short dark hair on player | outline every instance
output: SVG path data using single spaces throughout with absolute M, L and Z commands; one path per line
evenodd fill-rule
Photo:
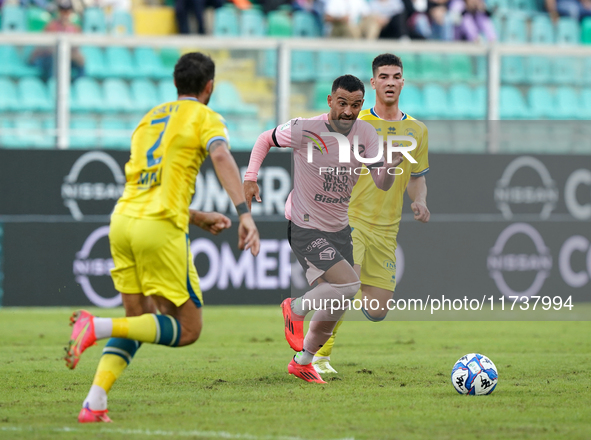
M 363 82 L 358 78 L 352 75 L 347 74 L 339 77 L 335 79 L 333 83 L 331 92 L 334 93 L 340 88 L 341 88 L 349 92 L 362 91 L 363 95 L 365 94 L 365 88 Z
M 383 66 L 397 66 L 401 68 L 401 71 L 403 71 L 403 66 L 401 58 L 393 54 L 386 53 L 377 56 L 373 61 L 372 66 L 372 71 L 374 76 L 375 76 L 379 68 Z
M 212 59 L 208 56 L 199 52 L 193 52 L 183 55 L 177 62 L 174 69 L 174 80 L 176 85 L 177 91 L 179 95 L 199 95 L 205 88 L 207 82 L 213 79 L 215 75 L 215 65 Z

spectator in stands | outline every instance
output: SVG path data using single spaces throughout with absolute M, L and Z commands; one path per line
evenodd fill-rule
M 376 37 L 383 38 L 408 38 L 408 33 L 407 20 L 410 15 L 407 7 L 413 8 L 410 0 L 408 6 L 404 0 L 370 0 L 369 6 L 370 10 L 369 16 L 364 19 L 364 27 L 368 38 L 372 38 L 374 32 Z
M 578 21 L 585 17 L 591 16 L 591 0 L 545 0 L 546 9 L 554 22 L 557 22 L 560 16 L 570 17 Z
M 220 8 L 225 2 L 225 0 L 175 0 L 175 11 L 178 28 L 181 34 L 190 34 L 189 21 L 189 14 L 192 12 L 195 16 L 198 28 L 198 34 L 205 35 L 206 33 L 204 15 L 206 7 Z
M 497 38 L 495 29 L 486 7 L 484 0 L 451 0 L 449 8 L 449 12 L 453 18 L 454 22 L 459 23 L 456 27 L 456 38 L 475 42 L 479 40 L 482 34 L 487 41 L 496 41 Z
M 321 34 L 323 34 L 324 23 L 323 19 L 324 15 L 324 0 L 293 0 L 292 6 L 295 11 L 302 10 L 313 14 L 321 30 Z
M 360 25 L 363 18 L 369 15 L 370 11 L 369 6 L 365 0 L 327 0 L 325 6 L 325 13 L 324 18 L 330 37 L 361 38 L 361 29 Z
M 262 0 L 259 2 L 262 7 L 265 14 L 278 9 L 282 6 L 288 6 L 292 4 L 292 0 Z
M 58 11 L 57 18 L 48 23 L 43 31 L 48 32 L 73 33 L 81 33 L 80 27 L 71 21 L 71 15 L 73 12 L 73 6 L 71 0 L 58 0 L 56 3 Z M 49 77 L 53 75 L 54 59 L 54 53 L 53 49 L 47 48 L 37 48 L 31 55 L 29 62 L 33 65 L 37 66 L 41 71 L 42 80 L 46 81 Z M 75 79 L 84 75 L 84 58 L 79 47 L 74 47 L 71 52 L 72 70 L 72 78 Z
M 454 40 L 454 28 L 448 9 L 449 0 L 428 0 L 427 13 L 429 17 L 431 25 L 433 39 L 444 40 Z

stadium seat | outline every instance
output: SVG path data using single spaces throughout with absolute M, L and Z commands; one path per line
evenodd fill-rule
M 591 17 L 585 17 L 582 22 L 581 25 L 581 42 L 584 44 L 591 44 Z
M 39 71 L 35 68 L 26 64 L 17 50 L 16 47 L 7 45 L 0 45 L 0 76 L 9 76 L 17 78 L 32 76 L 39 76 Z
M 95 119 L 90 117 L 73 117 L 70 122 L 70 140 L 69 147 L 72 149 L 93 149 L 98 147 L 98 143 L 96 134 L 97 126 Z
M 257 106 L 244 103 L 238 91 L 233 83 L 226 81 L 220 81 L 216 83 L 215 92 L 212 96 L 210 103 L 211 108 L 223 115 L 228 114 L 234 114 L 248 116 L 253 116 L 257 114 L 258 110 Z
M 50 98 L 46 84 L 42 82 L 39 78 L 24 78 L 19 81 L 17 88 L 19 100 L 19 106 L 22 110 L 42 112 L 50 111 L 54 109 L 54 104 Z
M 12 128 L 11 133 L 2 141 L 5 145 L 11 148 L 27 149 L 34 148 L 43 142 L 42 127 L 40 120 L 36 118 L 29 118 L 17 117 L 9 122 L 6 128 Z
M 316 53 L 316 59 L 317 79 L 320 81 L 332 81 L 342 74 L 342 63 L 341 54 L 337 52 L 330 52 L 325 51 Z
M 573 85 L 579 82 L 580 76 L 580 60 L 574 57 L 554 57 L 552 61 L 552 74 L 551 76 L 554 83 L 560 85 Z
M 119 10 L 115 10 L 112 14 L 111 19 L 110 30 L 110 34 L 115 35 L 131 35 L 134 33 L 133 20 L 131 14 L 125 11 Z
M 423 94 L 421 90 L 416 86 L 411 84 L 406 84 L 403 88 L 400 97 L 400 110 L 416 118 L 422 118 L 424 115 Z
M 72 85 L 71 92 L 71 111 L 75 113 L 94 112 L 102 112 L 104 109 L 104 101 L 100 86 L 93 78 L 87 77 L 78 78 Z
M 4 77 L 0 77 L 0 90 L 2 91 L 0 94 L 0 113 L 16 111 L 18 109 L 19 105 L 17 89 L 14 83 L 8 78 Z
M 580 33 L 579 25 L 577 21 L 569 17 L 561 17 L 558 22 L 557 26 L 556 41 L 559 44 L 579 44 L 581 40 Z
M 520 83 L 526 80 L 525 68 L 524 66 L 525 62 L 524 57 L 516 56 L 503 56 L 501 60 L 501 82 L 511 84 Z
M 134 110 L 141 111 L 147 111 L 160 103 L 155 85 L 150 81 L 146 79 L 136 79 L 131 82 L 131 94 Z
M 445 88 L 437 84 L 427 84 L 423 89 L 423 96 L 424 108 L 421 113 L 422 113 L 425 119 L 446 119 L 450 117 L 449 101 Z
M 297 11 L 293 13 L 292 30 L 292 35 L 295 37 L 308 37 L 317 38 L 321 36 L 321 30 L 319 24 L 317 20 L 312 13 L 304 11 Z
M 499 111 L 501 119 L 524 119 L 528 117 L 529 111 L 523 96 L 517 87 L 510 86 L 501 86 L 499 98 L 500 100 L 499 107 Z
M 582 90 L 581 94 L 580 109 L 580 113 L 578 118 L 584 120 L 591 120 L 591 88 L 587 88 Z
M 136 76 L 136 69 L 134 65 L 130 50 L 124 47 L 107 47 L 105 50 L 105 55 L 108 77 L 132 79 Z M 139 64 L 139 71 L 141 71 L 141 64 Z
M 376 103 L 376 96 L 375 92 L 371 89 L 371 84 L 367 83 L 365 85 L 365 93 L 364 100 L 363 109 L 370 109 L 374 107 Z
M 532 20 L 531 31 L 531 37 L 530 41 L 535 44 L 554 44 L 555 40 L 555 34 L 553 25 L 550 19 L 549 15 L 545 14 L 535 15 Z
M 277 50 L 273 49 L 267 49 L 262 52 L 262 61 L 258 64 L 261 66 L 260 70 L 262 76 L 269 78 L 275 78 L 277 74 L 277 65 L 278 59 L 277 55 Z
M 332 86 L 332 82 L 321 82 L 319 81 L 315 83 L 314 90 L 314 109 L 319 110 L 328 111 L 327 96 L 331 94 Z
M 538 119 L 551 118 L 555 111 L 554 97 L 547 87 L 539 86 L 532 86 L 528 92 L 528 97 L 530 113 L 533 118 Z
M 110 117 L 106 117 L 101 120 L 99 125 L 100 131 L 100 144 L 103 148 L 107 148 L 127 150 L 130 148 L 131 137 L 132 131 L 129 127 L 128 123 L 120 118 Z
M 101 48 L 93 46 L 82 46 L 81 51 L 85 60 L 85 75 L 96 78 L 104 78 L 108 76 L 108 70 L 103 51 Z
M 477 111 L 474 107 L 477 104 L 475 98 L 475 92 L 466 84 L 454 84 L 449 90 L 449 108 L 450 118 L 457 119 L 475 119 Z
M 488 94 L 486 86 L 482 85 L 475 88 L 474 95 L 476 104 L 474 106 L 475 115 L 475 119 L 486 119 L 488 111 L 487 105 L 488 106 L 487 94 Z
M 242 11 L 240 18 L 240 32 L 241 36 L 250 37 L 260 37 L 265 36 L 266 32 L 265 20 L 263 12 L 259 9 L 252 8 L 247 10 Z
M 236 9 L 232 6 L 225 6 L 215 10 L 213 35 L 217 37 L 225 37 L 223 36 L 233 37 L 239 35 L 239 30 L 238 15 Z
M 308 51 L 301 51 L 295 50 L 291 52 L 291 80 L 297 82 L 309 81 L 315 79 L 314 52 Z
M 473 72 L 472 60 L 469 55 L 459 54 L 449 54 L 448 57 L 449 75 L 449 79 L 455 81 L 470 81 L 475 79 Z
M 359 78 L 363 81 L 367 81 L 372 77 L 371 64 L 371 59 L 368 58 L 366 53 L 360 52 L 346 52 L 344 56 L 344 73 L 353 75 Z M 366 94 L 369 92 L 366 90 Z
M 158 97 L 160 103 L 164 103 L 174 101 L 178 98 L 177 90 L 172 79 L 162 79 L 158 84 Z M 215 97 L 215 90 L 213 95 Z
M 415 54 L 411 53 L 405 53 L 401 54 L 401 58 L 403 66 L 403 77 L 411 80 L 415 80 L 419 79 L 418 63 Z M 373 72 L 369 73 L 373 76 Z M 374 60 L 372 58 L 370 61 Z
M 86 8 L 83 13 L 83 25 L 82 27 L 83 33 L 98 34 L 106 34 L 106 22 L 105 15 L 102 9 L 97 7 L 93 7 L 91 8 Z
M 143 76 L 158 79 L 170 78 L 172 75 L 172 69 L 166 68 L 163 64 L 161 57 L 150 47 L 140 47 L 135 49 L 134 53 L 134 57 L 135 62 L 133 63 L 136 67 L 136 76 Z
M 275 37 L 292 37 L 292 23 L 289 14 L 284 11 L 279 10 L 275 10 L 268 13 L 268 35 Z
M 573 88 L 569 87 L 559 87 L 556 91 L 556 107 L 552 116 L 556 119 L 563 119 L 567 120 L 580 118 L 581 110 L 580 100 Z
M 507 43 L 524 43 L 527 41 L 526 34 L 527 25 L 526 24 L 526 16 L 516 11 L 512 11 L 512 13 L 507 16 L 504 28 L 504 32 L 501 33 L 502 38 L 502 42 Z
M 6 118 L 0 118 L 0 148 L 19 148 L 14 144 L 18 144 L 16 137 L 12 131 L 13 127 L 13 120 Z M 2 98 L 0 98 L 0 105 L 2 105 L 1 102 Z
M 549 82 L 551 78 L 551 71 L 552 59 L 548 57 L 538 56 L 531 56 L 527 58 L 526 73 L 526 77 L 529 83 L 537 85 L 544 84 Z
M 25 15 L 25 9 L 18 6 L 7 5 L 2 8 L 2 14 L 1 21 L 2 25 L 1 28 L 3 32 L 27 32 L 28 28 Z
M 29 32 L 42 32 L 47 24 L 51 21 L 51 15 L 45 10 L 38 7 L 33 6 L 29 6 L 26 11 L 27 17 L 27 27 Z
M 135 110 L 132 102 L 127 84 L 122 79 L 116 78 L 111 78 L 104 81 L 103 86 L 104 105 L 105 111 L 112 112 L 131 112 Z
M 445 81 L 448 77 L 448 66 L 446 60 L 442 54 L 433 54 L 423 53 L 418 55 L 418 63 L 420 78 L 424 81 Z
M 170 72 L 171 75 L 176 64 L 181 55 L 178 49 L 174 48 L 161 48 L 159 52 L 160 58 L 161 58 L 163 67 Z
M 587 57 L 580 60 L 581 62 L 581 67 L 579 79 L 581 80 L 578 82 L 582 85 L 591 85 L 591 57 Z

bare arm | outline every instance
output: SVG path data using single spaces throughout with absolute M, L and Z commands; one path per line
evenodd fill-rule
M 244 182 L 243 189 L 247 205 L 250 210 L 253 196 L 257 202 L 261 203 L 260 190 L 257 181 L 258 173 L 264 159 L 273 145 L 272 134 L 273 130 L 269 130 L 262 133 L 258 138 L 252 150 L 247 171 L 246 172 Z
M 385 167 L 380 168 L 371 170 L 371 174 L 375 184 L 379 188 L 387 192 L 392 186 L 395 180 L 396 172 L 396 168 L 403 160 L 403 155 L 398 152 L 393 153 L 391 161 L 388 161 L 387 151 L 384 145 L 384 157 Z
M 413 211 L 415 220 L 425 223 L 429 221 L 430 217 L 430 213 L 428 209 L 426 200 L 427 196 L 427 188 L 425 175 L 418 177 L 411 177 L 407 187 L 407 192 L 412 201 L 411 208 Z
M 225 229 L 231 227 L 231 220 L 223 214 L 216 212 L 205 212 L 189 209 L 189 223 L 199 227 L 214 235 L 218 234 Z

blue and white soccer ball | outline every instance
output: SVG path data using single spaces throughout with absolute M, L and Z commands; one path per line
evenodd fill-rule
M 459 359 L 453 367 L 451 374 L 451 378 L 452 384 L 458 393 L 466 395 L 487 395 L 493 393 L 498 381 L 498 374 L 497 369 L 493 362 L 487 357 L 480 354 L 472 353 L 466 355 Z

